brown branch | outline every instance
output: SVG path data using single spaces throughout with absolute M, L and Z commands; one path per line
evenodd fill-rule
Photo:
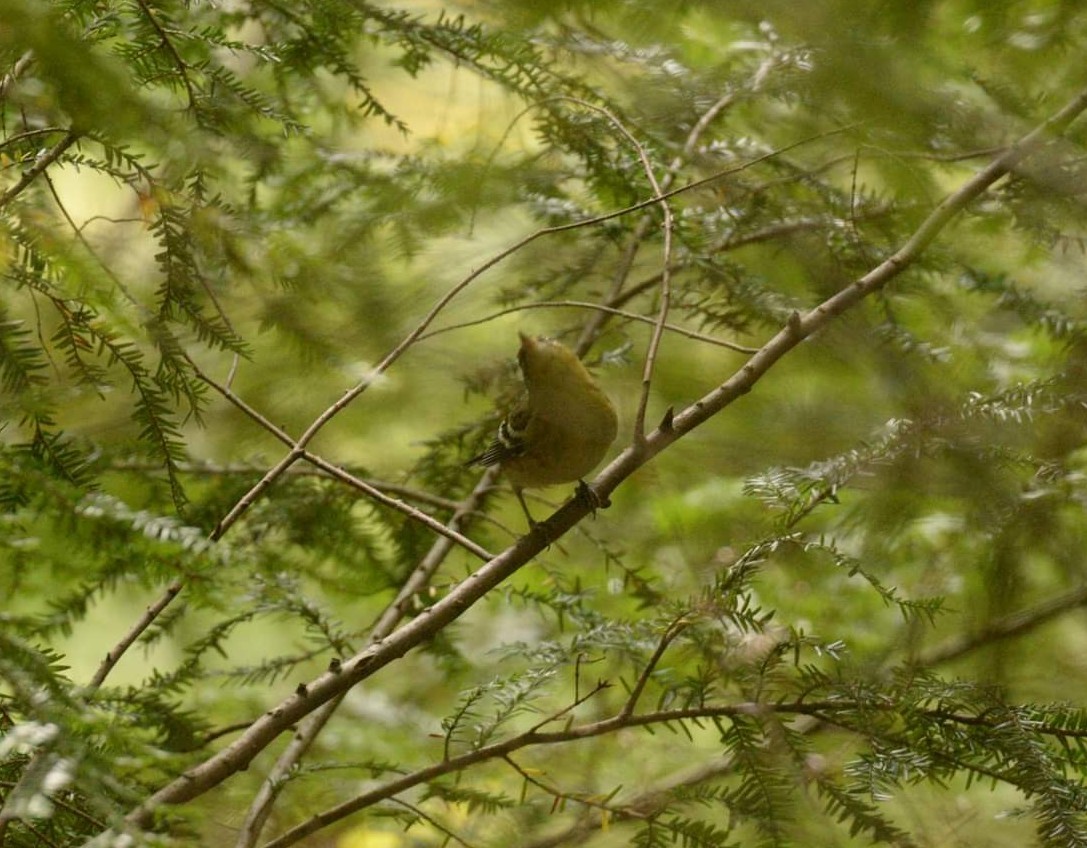
M 421 340 L 468 327 L 480 325 L 510 314 L 536 309 L 573 308 L 597 311 L 626 320 L 656 326 L 656 319 L 591 301 L 561 300 L 563 301 L 541 301 L 513 306 L 495 311 L 481 318 L 444 326 L 423 335 Z M 664 323 L 665 330 L 690 339 L 742 353 L 751 354 L 757 352 L 758 348 L 748 347 L 701 333 L 670 323 Z M 659 274 L 655 279 L 654 285 L 659 284 Z
M 1069 592 L 1052 597 L 1027 608 L 1001 617 L 986 623 L 980 631 L 955 638 L 920 654 L 910 663 L 922 667 L 929 667 L 953 660 L 992 643 L 1024 634 L 1071 610 L 1087 606 L 1087 586 L 1082 586 Z
M 447 527 L 443 522 L 393 496 L 387 494 L 372 484 L 356 476 L 315 454 L 303 449 L 301 439 L 296 442 L 287 433 L 250 405 L 231 389 L 208 375 L 192 358 L 185 354 L 186 359 L 198 377 L 214 389 L 241 411 L 290 448 L 286 458 L 262 476 L 262 483 L 272 478 L 280 476 L 288 470 L 295 460 L 304 459 L 331 477 L 349 485 L 370 499 L 404 514 L 440 535 L 447 536 L 484 561 L 491 558 L 491 554 L 471 540 Z M 253 487 L 235 506 L 230 513 L 239 515 L 257 496 L 257 487 Z M 209 537 L 213 540 L 218 540 L 230 525 L 227 521 L 228 516 L 220 521 Z
M 59 141 L 46 151 L 38 155 L 33 164 L 23 172 L 19 180 L 0 196 L 0 210 L 4 209 L 12 200 L 20 194 L 41 174 L 51 165 L 55 163 L 66 150 L 78 141 L 80 135 L 72 130 L 68 130 Z
M 650 677 L 660 661 L 667 649 L 674 640 L 686 627 L 685 617 L 686 612 L 672 622 L 661 637 L 657 646 L 635 683 L 620 713 L 623 717 L 632 715 Z
M 155 10 L 151 8 L 145 0 L 137 0 L 138 5 L 151 25 L 158 33 L 162 47 L 166 50 L 177 69 L 187 93 L 189 109 L 195 111 L 197 103 L 196 93 L 188 75 L 189 67 L 179 53 L 155 15 Z
M 34 60 L 33 51 L 28 50 L 22 54 L 12 67 L 12 69 L 0 79 L 0 101 L 5 100 L 10 89 Z
M 640 444 L 645 438 L 645 421 L 650 395 L 653 374 L 671 303 L 671 271 L 674 230 L 674 222 L 671 209 L 664 197 L 664 190 L 656 178 L 647 155 L 642 147 L 621 124 L 620 128 L 637 148 L 647 177 L 660 203 L 663 219 L 663 254 L 662 258 L 658 313 L 644 360 L 642 383 L 642 391 L 636 411 L 633 432 L 634 444 Z
M 180 593 L 184 587 L 184 580 L 178 579 L 171 582 L 160 597 L 146 608 L 144 612 L 117 643 L 109 650 L 88 684 L 91 689 L 96 689 L 102 685 L 108 675 L 131 646 L 153 623 L 164 610 Z

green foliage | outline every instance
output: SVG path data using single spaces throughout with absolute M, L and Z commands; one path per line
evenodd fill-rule
M 1085 119 L 1058 128 L 968 202 L 958 191 L 1079 94 L 1087 17 L 1076 3 L 688 3 L 493 2 L 402 7 L 349 0 L 199 4 L 142 0 L 0 0 L 0 598 L 0 844 L 77 846 L 105 833 L 138 844 L 301 844 L 307 838 L 388 836 L 407 845 L 1087 845 L 1087 714 L 1082 685 L 1087 415 L 1087 352 L 1082 284 Z M 558 336 L 586 358 L 622 412 L 621 461 L 606 474 L 611 507 L 565 533 L 528 535 L 506 487 L 463 466 L 519 392 L 512 362 L 517 330 Z M 651 331 L 669 307 L 646 398 L 649 441 L 632 436 Z M 534 514 L 548 514 L 558 491 L 530 492 Z M 501 585 L 475 593 L 506 562 Z

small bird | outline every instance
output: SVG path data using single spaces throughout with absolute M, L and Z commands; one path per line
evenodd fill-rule
M 486 450 L 468 461 L 467 465 L 490 466 L 498 464 L 511 483 L 532 528 L 538 525 L 529 512 L 522 493 L 523 489 L 580 481 L 579 492 L 594 495 L 580 479 L 598 464 L 617 435 L 618 421 L 614 406 L 576 355 L 558 341 L 542 337 L 534 338 L 521 333 L 518 359 L 526 390 L 524 398 L 501 422 L 496 436 Z

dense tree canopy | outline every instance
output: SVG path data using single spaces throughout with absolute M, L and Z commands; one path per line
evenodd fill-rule
M 1087 846 L 1087 626 L 1087 310 L 1084 302 L 1087 225 L 1087 9 L 1057 0 L 662 2 L 428 2 L 401 6 L 352 0 L 0 0 L 0 692 L 0 845 L 854 846 Z M 530 531 L 502 475 L 468 466 L 519 394 L 517 332 L 555 336 L 584 358 L 620 411 L 620 436 L 591 482 L 605 509 L 561 486 L 528 493 L 543 527 Z

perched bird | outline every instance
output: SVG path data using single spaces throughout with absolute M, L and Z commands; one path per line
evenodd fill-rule
M 484 452 L 468 461 L 468 465 L 490 466 L 498 464 L 511 483 L 531 526 L 536 526 L 524 500 L 522 489 L 579 481 L 598 464 L 617 435 L 618 423 L 615 407 L 574 353 L 557 341 L 543 337 L 535 338 L 522 334 L 518 359 L 526 390 L 525 396 L 500 424 L 496 437 Z M 579 491 L 592 494 L 583 483 Z

